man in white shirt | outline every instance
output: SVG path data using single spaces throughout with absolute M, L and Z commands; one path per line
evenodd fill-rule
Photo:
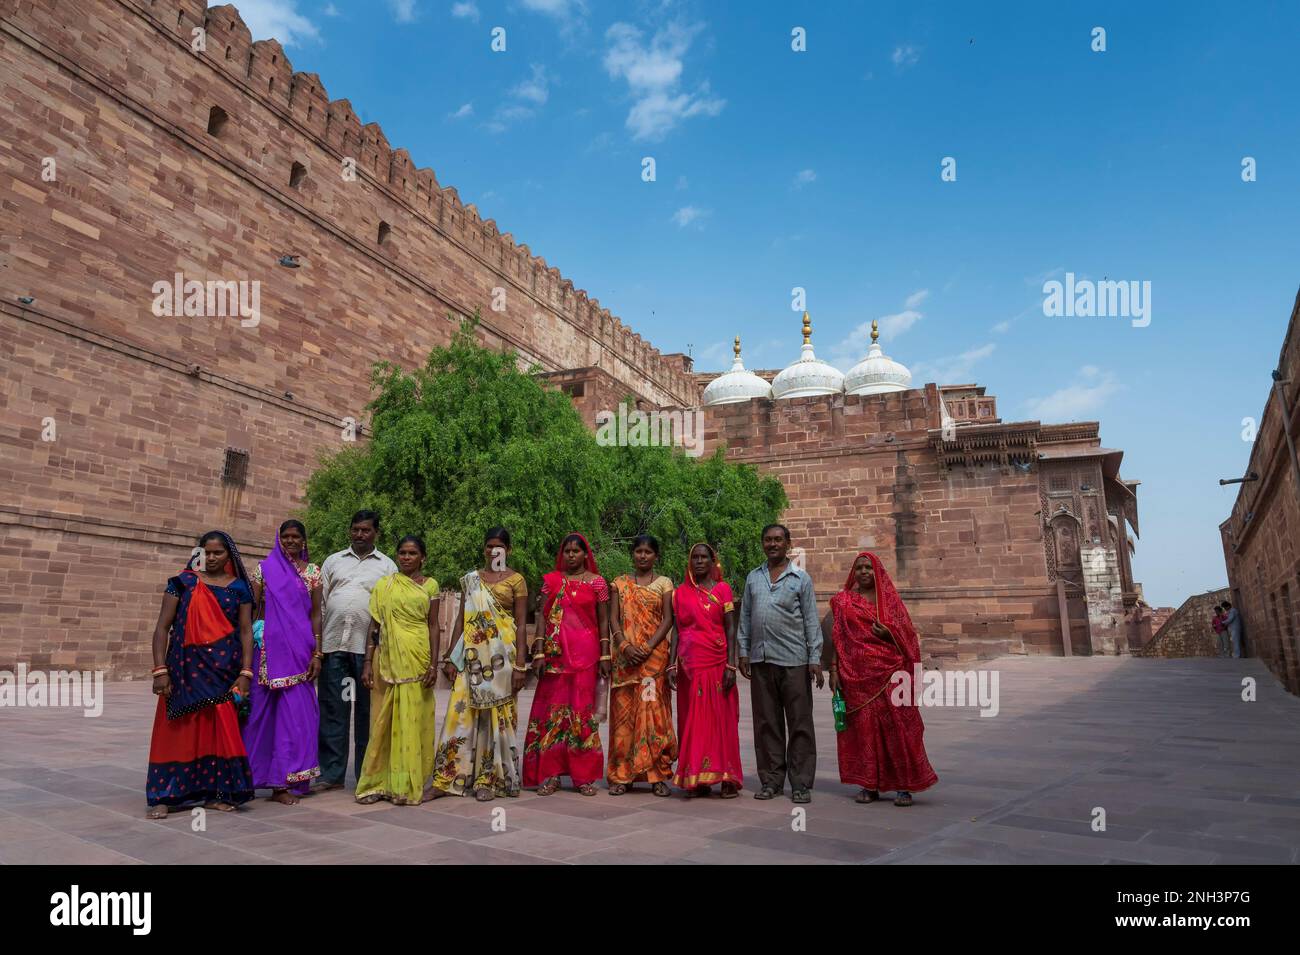
M 374 549 L 381 520 L 375 511 L 361 510 L 352 519 L 349 534 L 352 547 L 330 555 L 322 564 L 323 660 L 318 687 L 320 710 L 319 748 L 321 776 L 314 788 L 315 792 L 343 787 L 347 770 L 350 714 L 355 742 L 354 775 L 359 776 L 368 740 L 371 695 L 361 686 L 361 676 L 370 624 L 369 601 L 372 588 L 380 579 L 398 571 L 392 559 Z

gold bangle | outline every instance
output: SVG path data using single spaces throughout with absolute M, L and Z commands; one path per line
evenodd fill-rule
M 529 670 L 527 666 L 521 666 L 516 663 L 512 665 L 512 669 L 517 672 L 521 672 L 525 673 Z
M 603 656 L 599 657 L 599 661 L 608 661 L 612 662 L 612 657 L 608 655 Z

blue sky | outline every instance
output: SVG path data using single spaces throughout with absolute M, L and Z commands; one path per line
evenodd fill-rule
M 1234 498 L 1216 479 L 1241 475 L 1249 454 L 1242 419 L 1260 416 L 1300 278 L 1300 133 L 1294 39 L 1300 32 L 1300 6 L 1199 4 L 1065 3 L 956 4 L 582 3 L 571 0 L 246 0 L 238 5 L 255 38 L 277 36 L 297 69 L 318 72 L 332 98 L 344 97 L 414 159 L 666 352 L 692 349 L 698 370 L 724 368 L 733 334 L 742 334 L 749 367 L 781 367 L 798 356 L 800 315 L 791 309 L 791 288 L 805 287 L 818 354 L 845 370 L 866 352 L 865 327 L 881 318 L 885 350 L 923 381 L 986 384 L 1005 420 L 1101 420 L 1103 445 L 1125 450 L 1123 474 L 1142 481 L 1135 575 L 1153 604 L 1173 604 L 1226 581 L 1217 528 Z M 1128 318 L 1044 317 L 1042 282 L 1065 274 L 1151 283 L 1151 324 L 1135 328 Z M 956 159 L 956 181 L 940 181 L 943 157 Z M 1255 158 L 1257 181 L 1242 182 L 1242 158 Z M 494 27 L 505 28 L 505 52 L 490 49 Z M 793 28 L 806 30 L 806 51 L 792 51 Z M 656 181 L 641 180 L 646 156 L 656 160 Z M 1092 50 L 1098 26 L 1105 29 L 1105 52 Z

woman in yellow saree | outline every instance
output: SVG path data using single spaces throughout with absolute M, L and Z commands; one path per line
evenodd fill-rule
M 399 805 L 419 805 L 423 799 L 425 782 L 433 772 L 436 727 L 434 687 L 438 673 L 434 665 L 439 597 L 437 581 L 424 577 L 421 571 L 427 552 L 423 539 L 412 535 L 399 540 L 396 557 L 399 572 L 378 580 L 371 593 L 370 608 L 372 623 L 362 674 L 363 685 L 372 690 L 370 735 L 356 791 L 356 801 L 369 804 L 385 798 Z
M 484 542 L 485 567 L 462 576 L 462 611 L 456 621 L 452 647 L 443 663 L 443 673 L 454 686 L 437 747 L 430 796 L 461 795 L 472 789 L 478 801 L 489 801 L 498 796 L 519 796 L 521 787 L 519 754 L 516 742 L 517 726 L 516 695 L 523 687 L 527 669 L 520 661 L 516 635 L 527 623 L 527 586 L 523 576 L 506 565 L 512 540 L 507 529 L 498 526 L 487 531 Z
M 671 605 L 672 582 L 654 570 L 660 547 L 654 536 L 641 535 L 632 540 L 633 573 L 621 576 L 614 581 L 616 599 L 611 602 L 611 628 L 615 657 L 610 699 L 611 732 L 607 765 L 607 779 L 611 796 L 627 793 L 636 781 L 648 781 L 655 796 L 670 797 L 668 782 L 672 777 L 677 744 L 672 724 L 672 698 L 666 673 L 670 649 L 669 634 L 673 624 Z

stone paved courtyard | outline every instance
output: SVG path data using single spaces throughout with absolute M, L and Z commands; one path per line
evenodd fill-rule
M 982 719 L 976 709 L 927 709 L 927 746 L 941 783 L 908 808 L 853 803 L 854 788 L 838 783 L 828 690 L 818 700 L 819 774 L 804 832 L 793 831 L 790 801 L 755 802 L 749 703 L 742 699 L 742 752 L 749 791 L 734 801 L 654 798 L 643 786 L 627 796 L 585 798 L 568 789 L 546 799 L 530 793 L 486 805 L 451 797 L 418 807 L 359 806 L 348 792 L 332 791 L 287 808 L 259 799 L 235 814 L 208 812 L 206 832 L 192 833 L 188 811 L 158 823 L 144 820 L 143 780 L 154 701 L 145 682 L 108 685 L 103 715 L 89 720 L 78 710 L 0 709 L 0 863 L 441 863 L 446 862 L 563 863 L 1294 863 L 1300 852 L 1300 700 L 1286 694 L 1258 660 L 1151 660 L 1127 658 L 1006 658 L 986 665 L 1000 671 L 1000 714 Z M 1241 702 L 1241 680 L 1250 675 L 1258 682 L 1258 701 Z M 1090 830 L 1093 808 L 1106 809 L 1106 832 Z M 492 809 L 505 808 L 506 832 L 492 831 Z

